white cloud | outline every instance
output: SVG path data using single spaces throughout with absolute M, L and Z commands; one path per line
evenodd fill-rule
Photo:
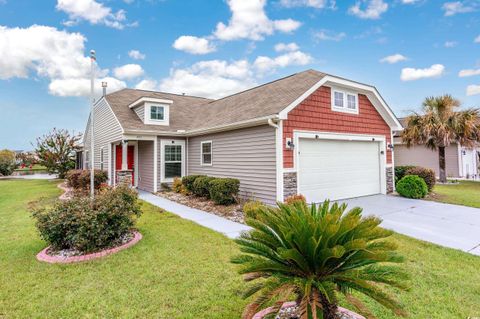
M 53 79 L 49 85 L 49 93 L 56 96 L 60 96 L 64 97 L 69 96 L 90 96 L 91 84 L 90 79 L 86 78 L 73 78 L 69 79 Z M 107 92 L 111 92 L 116 91 L 122 89 L 126 87 L 126 83 L 115 78 L 109 77 L 103 77 L 105 78 L 96 79 L 95 84 L 95 95 L 101 95 L 102 91 L 101 82 L 107 82 L 108 84 Z
M 380 60 L 381 63 L 385 63 L 394 64 L 402 61 L 406 61 L 407 59 L 408 58 L 403 55 L 398 53 L 396 54 L 395 54 L 388 56 L 385 57 Z
M 402 0 L 400 1 L 404 4 L 413 4 L 420 1 L 421 0 Z
M 443 4 L 442 8 L 445 12 L 444 15 L 447 16 L 452 16 L 461 13 L 466 13 L 476 11 L 477 6 L 478 8 L 478 3 L 473 2 L 469 1 L 456 1 L 452 2 L 447 2 Z
M 269 73 L 274 72 L 277 68 L 282 67 L 293 65 L 305 65 L 311 63 L 313 59 L 310 55 L 300 51 L 293 51 L 273 58 L 265 56 L 260 56 L 256 58 L 253 65 L 256 70 L 261 74 Z
M 478 36 L 474 39 L 474 43 L 480 43 L 480 35 Z
M 139 77 L 143 75 L 144 74 L 144 70 L 143 69 L 140 65 L 136 64 L 127 64 L 122 66 L 114 68 L 114 74 L 117 78 L 122 79 L 131 79 Z
M 446 41 L 444 44 L 445 47 L 448 48 L 452 48 L 458 45 L 458 42 L 454 41 Z
M 281 5 L 288 8 L 295 7 L 310 7 L 318 9 L 328 8 L 333 9 L 335 9 L 336 5 L 336 1 L 334 0 L 280 0 L 280 5 Z
M 82 20 L 86 20 L 92 24 L 103 24 L 109 27 L 119 29 L 123 29 L 126 25 L 126 13 L 123 9 L 116 12 L 112 12 L 112 9 L 94 0 L 57 0 L 56 9 L 64 12 L 68 14 L 70 20 L 63 23 L 67 26 L 71 26 Z
M 480 69 L 463 69 L 465 70 L 461 70 L 458 75 L 460 77 L 468 77 L 473 76 L 480 75 Z
M 137 50 L 130 50 L 128 53 L 129 57 L 130 57 L 136 60 L 144 60 L 146 57 L 146 55 Z
M 354 5 L 349 8 L 349 13 L 363 19 L 376 19 L 380 18 L 382 14 L 388 10 L 388 4 L 381 0 L 364 0 L 358 1 Z M 366 7 L 362 9 L 362 5 L 366 3 Z
M 145 90 L 149 90 L 151 91 L 156 90 L 156 89 L 158 85 L 157 81 L 149 79 L 144 79 L 135 85 L 135 88 L 138 89 Z
M 480 85 L 468 85 L 467 88 L 466 92 L 467 96 L 477 95 L 480 94 Z
M 90 88 L 90 59 L 84 55 L 86 38 L 81 33 L 70 33 L 66 31 L 60 31 L 53 27 L 34 25 L 26 28 L 10 28 L 0 25 L 0 51 L 2 55 L 0 62 L 0 79 L 4 80 L 14 78 L 27 78 L 31 76 L 43 77 L 50 80 L 49 93 L 54 95 L 65 96 L 72 96 L 88 95 Z M 106 78 L 110 84 L 109 91 L 115 90 L 125 85 L 121 81 L 111 78 Z M 97 70 L 97 76 L 101 78 L 107 77 L 108 70 Z M 97 90 L 101 90 L 100 85 Z
M 173 45 L 175 49 L 198 55 L 210 53 L 215 51 L 215 47 L 206 39 L 193 36 L 187 36 L 183 35 L 176 39 Z
M 412 81 L 424 78 L 437 78 L 442 76 L 445 72 L 445 68 L 443 65 L 439 64 L 435 64 L 431 66 L 432 67 L 422 69 L 408 68 L 406 68 L 402 69 L 401 74 L 401 80 L 404 81 Z
M 324 29 L 314 33 L 314 38 L 320 41 L 336 41 L 336 42 L 340 41 L 347 36 L 345 32 L 340 32 L 338 33 Z
M 187 94 L 215 98 L 223 97 L 254 86 L 257 82 L 264 74 L 273 72 L 278 68 L 286 67 L 292 65 L 304 65 L 309 63 L 313 60 L 309 55 L 297 50 L 274 57 L 259 56 L 252 64 L 246 60 L 238 60 L 229 62 L 222 60 L 211 60 L 198 62 L 189 67 L 183 68 L 172 69 L 169 76 L 161 81 L 159 87 L 162 90 L 175 93 L 185 93 Z M 293 46 L 285 45 L 285 50 L 290 50 Z
M 248 61 L 244 60 L 240 60 L 229 63 L 225 61 L 217 60 L 211 60 L 209 61 L 203 61 L 196 63 L 189 68 L 181 69 L 172 69 L 169 77 L 162 80 L 160 84 L 160 89 L 164 91 L 176 93 L 185 93 L 189 95 L 195 95 L 214 98 L 218 98 L 229 95 L 256 85 L 251 75 Z
M 301 23 L 292 19 L 278 20 L 270 20 L 267 16 L 264 9 L 267 0 L 254 0 L 250 1 L 238 0 L 226 0 L 232 13 L 230 20 L 227 25 L 222 22 L 218 23 L 214 34 L 216 38 L 226 41 L 241 39 L 248 39 L 257 41 L 264 39 L 264 36 L 273 34 L 276 31 L 287 32 L 291 32 L 300 27 Z
M 285 44 L 287 43 L 280 43 L 276 44 L 274 48 L 276 52 L 295 51 L 299 49 L 299 47 L 296 43 L 292 42 L 292 43 Z

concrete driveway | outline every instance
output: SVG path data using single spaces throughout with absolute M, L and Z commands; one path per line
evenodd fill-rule
M 364 215 L 375 215 L 383 219 L 382 226 L 400 233 L 422 240 L 434 243 L 440 245 L 461 250 L 476 255 L 480 255 L 480 209 L 456 205 L 446 204 L 422 200 L 414 200 L 396 196 L 386 195 L 375 195 L 371 196 L 350 199 L 342 201 L 347 203 L 351 207 L 358 206 L 364 208 Z

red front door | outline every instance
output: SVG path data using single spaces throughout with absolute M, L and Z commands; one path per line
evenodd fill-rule
M 127 159 L 128 157 L 127 163 L 128 161 L 128 169 L 133 171 L 132 172 L 132 184 L 136 187 L 135 183 L 134 158 L 134 146 L 128 146 Z M 116 170 L 121 170 L 122 166 L 122 145 L 116 145 L 116 160 L 115 164 Z

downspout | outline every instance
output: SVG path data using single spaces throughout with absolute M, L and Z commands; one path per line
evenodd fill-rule
M 284 193 L 283 176 L 283 132 L 282 123 L 280 119 L 276 124 L 272 118 L 268 118 L 268 125 L 275 128 L 275 139 L 276 161 L 276 201 L 283 202 Z

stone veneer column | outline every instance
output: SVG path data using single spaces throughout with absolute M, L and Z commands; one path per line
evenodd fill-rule
M 284 191 L 284 199 L 290 196 L 296 195 L 297 193 L 297 173 L 295 172 L 285 172 L 283 176 L 284 181 L 283 185 Z
M 386 179 L 387 193 L 392 193 L 394 190 L 394 167 L 386 167 Z
M 133 178 L 133 171 L 131 170 L 120 170 L 116 172 L 117 176 L 117 181 L 118 181 L 117 185 L 119 185 L 123 184 L 129 186 L 127 187 L 132 187 L 133 183 L 132 184 Z

